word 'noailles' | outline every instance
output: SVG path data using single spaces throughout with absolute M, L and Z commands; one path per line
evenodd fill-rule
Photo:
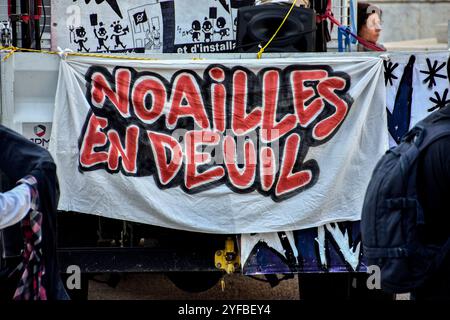
M 350 85 L 350 77 L 344 73 L 334 72 L 329 66 L 290 66 L 284 69 L 266 68 L 256 74 L 243 67 L 228 68 L 221 65 L 210 65 L 201 76 L 192 70 L 180 70 L 167 79 L 160 74 L 148 71 L 140 72 L 130 68 L 117 67 L 111 73 L 107 68 L 92 66 L 85 76 L 87 83 L 87 98 L 92 110 L 88 115 L 79 142 L 80 153 L 79 166 L 80 171 L 105 170 L 112 174 L 120 172 L 126 175 L 143 177 L 152 175 L 161 189 L 179 186 L 186 192 L 194 193 L 225 183 L 233 191 L 243 193 L 256 190 L 276 201 L 285 199 L 313 186 L 319 177 L 320 169 L 315 159 L 304 161 L 310 147 L 314 147 L 328 142 L 337 131 L 349 112 L 352 100 L 347 92 Z

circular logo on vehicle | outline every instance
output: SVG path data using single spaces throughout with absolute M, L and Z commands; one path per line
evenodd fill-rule
M 34 131 L 35 135 L 39 137 L 43 137 L 46 133 L 46 127 L 43 125 L 38 125 L 34 127 Z

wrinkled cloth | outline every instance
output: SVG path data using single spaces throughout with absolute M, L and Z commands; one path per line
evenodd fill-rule
M 158 61 L 117 61 L 113 59 L 82 59 L 71 57 L 61 62 L 51 139 L 49 149 L 57 164 L 61 193 L 58 209 L 194 232 L 229 234 L 300 230 L 340 221 L 356 221 L 360 219 L 364 195 L 373 169 L 388 147 L 388 133 L 386 129 L 385 89 L 383 75 L 383 60 L 376 57 L 356 57 L 317 57 L 232 60 L 228 59 L 197 61 L 194 65 L 188 60 Z M 270 92 L 278 92 L 279 100 L 273 95 L 273 104 L 268 102 L 260 116 L 266 118 L 292 119 L 293 126 L 273 141 L 267 146 L 262 134 L 267 126 L 261 117 L 246 135 L 253 142 L 255 155 L 261 154 L 263 147 L 273 148 L 275 162 L 271 170 L 266 170 L 260 155 L 255 157 L 255 165 L 246 165 L 247 185 L 238 186 L 234 177 L 241 170 L 236 162 L 222 161 L 231 155 L 223 142 L 235 136 L 232 117 L 242 118 L 233 110 L 232 103 L 225 103 L 222 117 L 210 112 L 215 98 L 208 93 L 209 69 L 218 64 L 227 79 L 223 81 L 232 87 L 234 70 L 241 68 L 257 81 L 243 81 L 247 98 L 237 98 L 253 107 L 252 99 L 266 99 Z M 144 124 L 135 113 L 135 104 L 130 94 L 126 104 L 131 116 L 124 116 L 108 97 L 104 99 L 104 106 L 95 103 L 90 92 L 106 97 L 103 85 L 91 90 L 86 88 L 99 82 L 94 78 L 101 74 L 113 86 L 118 85 L 132 91 L 148 70 L 169 81 L 180 74 L 193 72 L 206 77 L 195 85 L 195 100 L 199 99 L 199 112 L 206 116 L 209 128 L 200 135 L 194 133 L 195 118 L 182 120 L 168 97 L 175 92 L 183 97 L 185 89 L 176 86 L 158 95 L 162 107 L 156 122 Z M 203 164 L 194 159 L 196 174 L 186 155 L 199 153 L 186 138 L 174 145 L 180 148 L 183 161 L 170 160 L 179 167 L 171 172 L 171 177 L 162 184 L 164 159 L 169 153 L 157 146 L 168 145 L 152 142 L 148 134 L 167 137 L 182 132 L 184 137 L 196 136 L 205 145 L 205 132 L 214 132 L 216 123 L 224 120 L 224 133 L 204 154 L 212 158 Z M 295 115 L 292 92 L 308 83 L 314 86 L 329 82 L 345 86 L 345 90 L 331 90 L 334 99 L 317 93 L 309 100 L 322 106 L 308 122 L 301 125 L 302 116 Z M 274 86 L 271 90 L 264 89 L 264 76 L 271 68 L 279 68 L 279 80 L 294 71 L 316 81 L 295 80 Z M 334 125 L 327 127 L 332 130 L 326 139 L 314 137 L 314 128 L 326 122 Z M 119 141 L 129 141 L 127 163 L 134 167 L 131 171 L 125 167 L 124 156 L 118 157 Z M 97 126 L 99 117 L 107 120 L 108 126 L 101 130 Z M 94 142 L 93 135 L 106 139 L 105 143 Z M 178 118 L 172 127 L 166 120 L 173 116 Z M 113 144 L 109 138 L 110 133 L 119 138 Z M 199 176 L 202 182 L 190 183 Z M 120 74 L 126 78 L 111 76 L 115 73 Z M 135 70 L 129 78 L 127 70 Z M 341 120 L 333 119 L 339 112 Z M 341 112 L 333 105 L 341 105 Z M 134 134 L 126 134 L 131 127 Z M 315 91 L 307 87 L 310 95 Z
M 18 286 L 14 294 L 14 300 L 47 300 L 46 290 L 42 283 L 42 278 L 45 274 L 45 265 L 42 253 L 42 214 L 39 210 L 39 194 L 37 188 L 37 182 L 34 177 L 28 176 L 18 182 L 29 186 L 29 190 L 31 197 L 31 201 L 29 214 L 21 221 L 21 225 L 24 237 L 24 249 L 22 255 L 22 261 L 16 269 L 21 275 Z

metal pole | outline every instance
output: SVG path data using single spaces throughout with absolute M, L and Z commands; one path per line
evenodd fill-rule
M 10 18 L 11 23 L 12 27 L 12 43 L 14 47 L 17 47 L 17 28 L 16 17 L 15 17 L 12 19 Z M 11 15 L 15 16 L 17 13 L 17 1 L 15 0 L 11 0 Z
M 448 27 L 447 40 L 447 44 L 449 50 L 450 48 L 450 20 L 448 20 Z
M 39 10 L 39 3 L 42 1 L 37 0 L 33 0 L 33 18 L 32 20 L 34 25 L 34 29 L 35 49 L 37 50 L 41 50 L 41 38 L 40 34 L 41 34 L 40 26 L 40 22 L 39 18 L 35 18 L 38 16 Z
M 21 32 L 22 36 L 22 47 L 25 48 L 31 48 L 31 35 L 30 22 L 31 24 L 30 17 L 30 13 L 29 15 L 30 9 L 29 4 L 29 0 L 21 0 L 20 4 L 22 17 L 21 28 L 22 28 Z

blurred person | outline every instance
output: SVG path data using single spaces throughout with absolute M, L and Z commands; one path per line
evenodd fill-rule
M 419 159 L 418 165 L 417 190 L 419 201 L 423 209 L 425 221 L 422 238 L 423 242 L 427 244 L 440 247 L 446 243 L 450 237 L 450 136 L 445 136 L 430 145 Z M 412 300 L 450 300 L 450 252 L 447 253 L 442 263 L 436 271 L 426 280 L 424 284 L 414 290 L 411 295 Z M 450 118 L 450 103 L 442 109 L 445 110 Z
M 411 300 L 450 300 L 450 146 L 450 103 L 432 113 L 418 123 L 402 138 L 402 142 L 383 156 L 377 164 L 366 192 L 361 219 L 361 231 L 364 254 L 369 265 L 378 266 L 381 288 L 388 292 L 399 293 L 411 292 Z
M 362 2 L 358 2 L 357 17 L 358 33 L 357 31 L 358 36 L 372 44 L 377 46 L 384 50 L 385 50 L 384 46 L 378 43 L 379 38 L 382 30 L 382 23 L 381 19 L 382 15 L 382 11 L 377 7 L 369 3 Z M 372 49 L 366 47 L 360 43 L 358 43 L 358 51 L 372 51 Z
M 56 212 L 59 193 L 58 182 L 56 174 L 56 166 L 49 152 L 12 130 L 0 125 L 0 170 L 3 174 L 2 179 L 2 188 L 6 180 L 17 184 L 8 191 L 0 194 L 0 258 L 5 256 L 4 252 L 5 248 L 18 248 L 16 255 L 20 257 L 0 260 L 0 297 L 4 299 L 25 300 L 65 300 L 69 298 L 61 280 L 56 254 Z

